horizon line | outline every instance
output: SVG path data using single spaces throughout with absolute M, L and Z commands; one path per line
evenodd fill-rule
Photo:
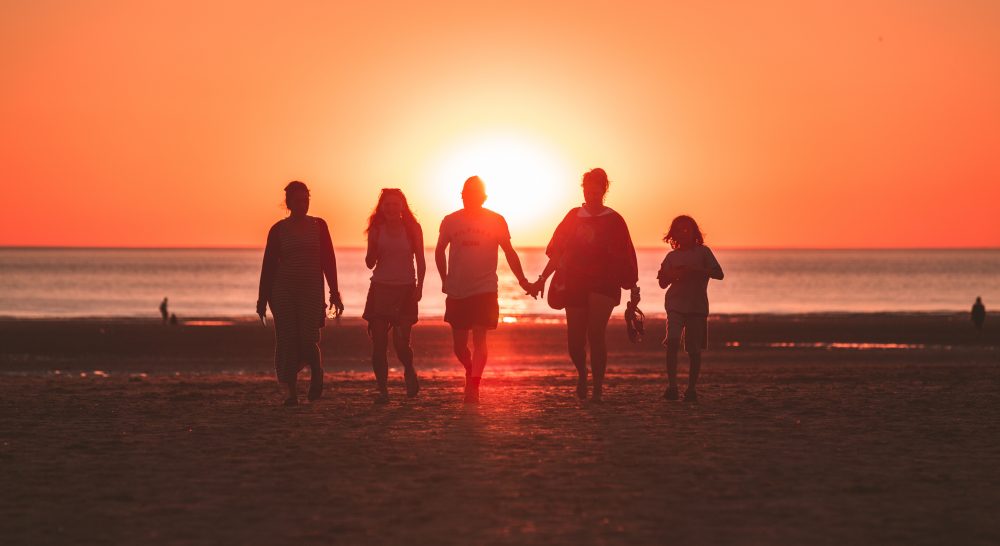
M 107 245 L 0 245 L 0 250 L 259 250 L 263 251 L 264 246 L 248 245 L 210 245 L 194 246 L 172 245 L 155 246 Z M 956 246 L 952 247 L 888 246 L 855 247 L 847 246 L 840 247 L 778 246 L 711 246 L 714 250 L 737 251 L 869 251 L 890 250 L 894 251 L 905 250 L 943 251 L 952 250 L 1000 250 L 1000 246 Z M 670 250 L 668 246 L 664 245 L 635 245 L 636 250 Z M 527 250 L 544 250 L 546 245 L 515 245 L 513 248 Z M 355 250 L 365 250 L 365 245 L 342 245 L 334 249 Z M 425 251 L 433 250 L 435 246 L 425 246 Z

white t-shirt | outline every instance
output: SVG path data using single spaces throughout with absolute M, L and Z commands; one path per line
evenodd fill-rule
M 710 312 L 707 294 L 708 277 L 702 276 L 691 277 L 676 281 L 669 285 L 665 295 L 665 310 L 693 314 L 701 314 L 706 315 Z M 720 277 L 723 270 L 709 247 L 703 245 L 685 249 L 675 249 L 668 253 L 661 264 L 660 273 L 665 272 L 672 268 L 685 267 L 716 271 Z
M 441 222 L 439 240 L 440 244 L 448 244 L 448 270 L 444 285 L 444 291 L 449 297 L 462 298 L 498 291 L 498 252 L 500 243 L 510 239 L 507 223 L 501 215 L 484 208 L 477 209 L 462 209 L 446 216 Z

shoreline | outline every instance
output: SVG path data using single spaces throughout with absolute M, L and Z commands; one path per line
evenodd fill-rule
M 274 335 L 272 322 L 265 328 L 254 318 L 190 320 L 196 324 L 164 325 L 160 319 L 0 319 L 0 374 L 47 374 L 54 371 L 102 371 L 108 373 L 270 373 L 273 365 Z M 1000 363 L 1000 317 L 991 314 L 982 333 L 976 332 L 967 316 L 959 314 L 875 314 L 771 315 L 710 315 L 706 365 L 761 365 L 778 362 L 793 366 L 798 360 L 844 366 L 853 362 Z M 523 369 L 572 369 L 565 349 L 566 323 L 554 321 L 530 322 L 501 323 L 489 336 L 490 355 L 486 373 L 502 373 Z M 645 338 L 639 343 L 629 342 L 622 318 L 614 318 L 608 326 L 609 373 L 625 369 L 663 369 L 665 321 L 662 317 L 647 317 Z M 364 320 L 357 318 L 328 319 L 320 343 L 328 372 L 369 371 L 371 347 Z M 418 368 L 450 373 L 460 369 L 453 355 L 450 326 L 440 320 L 422 320 L 413 327 L 412 343 Z M 390 349 L 390 366 L 398 365 Z
M 941 317 L 969 319 L 969 311 L 949 310 L 891 310 L 887 311 L 825 311 L 805 312 L 709 313 L 709 320 L 734 321 L 751 319 L 816 318 L 883 317 Z M 12 322 L 73 322 L 77 321 L 102 322 L 162 323 L 162 318 L 148 315 L 92 315 L 70 316 L 34 316 L 0 315 L 0 325 Z M 258 321 L 257 314 L 242 314 L 240 315 L 194 315 L 177 318 L 183 323 L 194 321 L 229 321 L 240 323 Z M 550 323 L 554 321 L 560 324 L 565 324 L 565 316 L 561 311 L 550 314 L 541 314 L 501 315 L 501 319 L 508 317 L 516 319 L 515 322 L 538 323 Z M 420 315 L 420 322 L 441 322 L 444 315 Z M 611 321 L 622 321 L 621 315 L 624 311 L 624 298 L 623 303 L 615 309 Z M 645 313 L 648 318 L 666 318 L 666 311 L 650 311 Z M 1000 323 L 1000 311 L 987 311 L 987 320 L 993 319 Z M 339 319 L 344 322 L 351 321 L 365 322 L 360 316 L 346 316 Z M 268 311 L 268 320 L 272 320 L 272 314 Z M 327 319 L 329 323 L 335 319 Z

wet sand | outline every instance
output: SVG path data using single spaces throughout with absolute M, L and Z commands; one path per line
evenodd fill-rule
M 405 399 L 399 372 L 394 374 L 389 406 L 372 405 L 363 326 L 349 320 L 324 332 L 329 394 L 319 402 L 285 409 L 269 370 L 270 335 L 254 324 L 173 328 L 137 321 L 0 321 L 0 535 L 5 543 L 322 544 L 721 544 L 988 544 L 1000 542 L 1000 524 L 993 515 L 1000 498 L 1000 343 L 994 330 L 977 337 L 961 317 L 868 315 L 812 317 L 725 317 L 714 321 L 698 404 L 662 401 L 663 373 L 655 320 L 645 344 L 629 345 L 619 322 L 612 325 L 612 371 L 603 405 L 580 403 L 573 397 L 574 377 L 564 355 L 562 325 L 506 324 L 495 334 L 480 407 L 460 404 L 461 379 L 449 353 L 448 329 L 438 323 L 420 324 L 415 339 L 424 389 L 416 400 Z

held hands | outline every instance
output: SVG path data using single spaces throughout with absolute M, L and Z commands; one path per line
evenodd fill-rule
M 330 296 L 330 300 L 329 309 L 334 311 L 330 314 L 327 315 L 331 318 L 336 318 L 341 316 L 344 311 L 344 306 L 342 302 L 341 297 L 338 290 L 338 292 L 332 292 Z
M 544 296 L 545 279 L 541 277 L 533 283 L 529 283 L 525 278 L 519 281 L 521 288 L 525 290 L 526 294 L 530 296 L 534 299 L 538 299 L 539 296 Z
M 535 283 L 530 283 L 527 279 L 522 277 L 519 281 L 519 284 L 522 289 L 525 290 L 526 295 L 530 295 L 533 299 L 537 299 L 538 293 Z
M 534 284 L 532 285 L 534 290 L 538 297 L 544 297 L 546 279 L 540 275 Z

